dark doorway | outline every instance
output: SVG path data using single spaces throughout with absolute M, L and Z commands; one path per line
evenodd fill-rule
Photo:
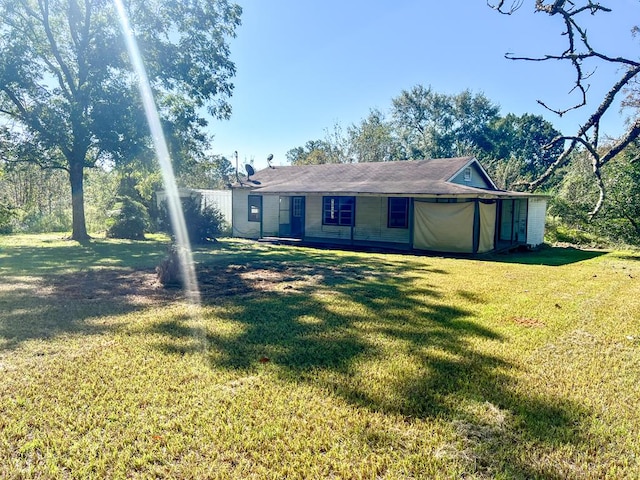
M 305 197 L 301 196 L 295 196 L 291 198 L 290 213 L 291 237 L 296 238 L 303 238 L 304 234 L 305 212 Z

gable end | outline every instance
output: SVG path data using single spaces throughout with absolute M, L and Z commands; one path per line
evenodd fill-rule
M 451 183 L 478 188 L 490 190 L 498 190 L 495 184 L 481 165 L 474 157 L 469 162 L 449 179 L 447 181 Z

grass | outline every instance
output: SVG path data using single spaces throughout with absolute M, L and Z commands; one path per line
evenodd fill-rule
M 640 255 L 636 252 L 546 248 L 538 252 L 470 259 L 366 253 L 271 246 L 232 240 L 196 252 L 203 303 L 198 309 L 185 303 L 179 291 L 165 291 L 154 285 L 153 269 L 167 248 L 160 236 L 144 243 L 98 239 L 83 246 L 51 236 L 0 236 L 0 478 L 637 478 L 640 474 L 640 381 Z

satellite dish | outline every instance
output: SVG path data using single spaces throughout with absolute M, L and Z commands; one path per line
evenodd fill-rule
M 267 158 L 267 163 L 270 169 L 271 168 L 276 168 L 272 166 L 271 162 L 273 159 L 273 154 L 269 154 Z
M 255 174 L 255 170 L 254 169 L 250 164 L 246 164 L 245 167 L 245 169 L 247 173 L 247 177 L 249 177 Z

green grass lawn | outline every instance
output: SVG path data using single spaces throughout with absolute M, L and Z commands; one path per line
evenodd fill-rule
M 161 289 L 155 282 L 154 268 L 165 255 L 167 241 L 157 236 L 145 243 L 99 239 L 83 245 L 43 235 L 0 237 L 0 478 L 290 478 L 406 479 L 411 478 L 640 478 L 640 253 L 616 251 L 582 251 L 570 248 L 546 248 L 541 251 L 476 259 L 365 253 L 273 246 L 228 239 L 195 253 L 203 303 L 189 306 L 179 291 Z

